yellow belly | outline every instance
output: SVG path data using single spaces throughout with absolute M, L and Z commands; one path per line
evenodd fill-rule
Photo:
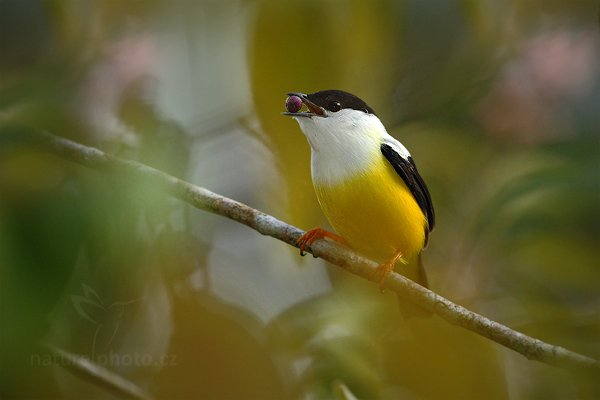
M 315 190 L 322 209 L 328 220 L 337 233 L 341 236 L 358 252 L 379 262 L 387 261 L 398 251 L 402 252 L 405 259 L 412 263 L 419 254 L 425 244 L 425 234 L 426 218 L 408 188 L 382 155 L 368 170 L 335 184 L 322 184 L 315 182 Z

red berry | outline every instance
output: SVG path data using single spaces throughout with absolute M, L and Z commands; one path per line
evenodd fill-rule
M 299 96 L 291 95 L 293 96 L 289 96 L 286 100 L 286 107 L 287 111 L 291 113 L 295 113 L 299 111 L 301 109 L 302 105 L 302 101 Z

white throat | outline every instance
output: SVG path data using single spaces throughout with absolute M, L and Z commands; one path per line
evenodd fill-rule
M 388 134 L 377 116 L 352 109 L 344 109 L 337 112 L 327 112 L 327 117 L 294 117 L 298 122 L 311 147 L 311 170 L 313 182 L 317 184 L 336 184 L 367 169 L 381 158 L 381 144 L 385 141 L 391 140 L 395 142 L 406 152 L 405 148 Z

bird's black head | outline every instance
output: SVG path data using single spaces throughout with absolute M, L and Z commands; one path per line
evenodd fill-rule
M 374 110 L 362 100 L 356 96 L 347 92 L 339 90 L 325 90 L 306 95 L 306 98 L 311 102 L 329 111 L 336 112 L 345 109 L 352 109 L 364 112 L 368 114 L 375 114 Z
M 340 90 L 324 90 L 310 94 L 295 92 L 288 93 L 288 101 L 286 101 L 286 107 L 288 111 L 282 114 L 294 117 L 327 117 L 328 112 L 335 113 L 344 109 L 350 109 L 359 111 L 367 114 L 376 115 L 373 109 L 362 100 L 356 96 Z M 304 105 L 308 108 L 308 112 L 298 112 L 300 107 L 295 104 L 296 100 L 288 104 L 289 99 L 295 97 L 299 98 Z

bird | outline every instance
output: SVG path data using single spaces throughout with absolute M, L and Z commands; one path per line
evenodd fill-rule
M 334 232 L 319 228 L 310 229 L 296 241 L 302 255 L 315 240 L 327 238 L 348 246 L 357 252 L 380 263 L 375 273 L 379 275 L 379 284 L 382 292 L 389 274 L 393 269 L 422 286 L 428 287 L 428 282 L 421 258 L 422 250 L 428 245 L 429 235 L 435 225 L 435 212 L 429 191 L 411 155 L 404 145 L 389 134 L 373 109 L 357 96 L 341 90 L 324 90 L 309 94 L 294 92 L 288 93 L 285 114 L 296 120 L 311 148 L 311 174 L 313 186 L 320 206 Z

